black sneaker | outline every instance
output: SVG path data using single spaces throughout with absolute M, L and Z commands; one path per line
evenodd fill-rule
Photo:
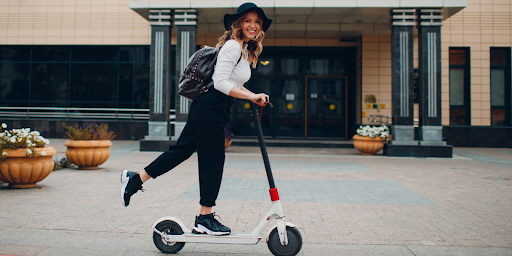
M 231 233 L 231 229 L 223 225 L 216 219 L 215 220 L 216 213 L 212 213 L 208 215 L 204 215 L 196 216 L 195 225 L 194 229 L 191 231 L 196 234 L 221 235 L 228 235 Z
M 125 207 L 129 205 L 130 200 L 131 196 L 140 190 L 143 191 L 142 185 L 137 185 L 133 178 L 137 173 L 129 171 L 125 169 L 122 172 L 121 178 L 121 182 L 123 185 L 121 189 L 121 198 L 122 202 Z

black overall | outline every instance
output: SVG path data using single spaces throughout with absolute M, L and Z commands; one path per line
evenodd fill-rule
M 172 146 L 144 169 L 151 177 L 155 178 L 169 171 L 190 157 L 196 150 L 198 156 L 200 197 L 200 205 L 208 207 L 214 206 L 219 192 L 222 177 L 225 158 L 225 145 L 224 128 L 228 121 L 230 113 L 230 109 L 235 99 L 218 91 L 212 87 L 208 92 L 204 93 L 195 100 L 191 105 L 188 120 L 176 144 Z

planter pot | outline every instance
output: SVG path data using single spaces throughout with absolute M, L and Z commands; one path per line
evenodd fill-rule
M 379 137 L 373 138 L 356 135 L 353 136 L 354 141 L 353 145 L 358 151 L 362 153 L 362 155 L 373 155 L 378 152 L 384 147 L 384 143 L 385 139 Z
M 233 140 L 227 140 L 229 139 L 225 138 L 225 148 L 227 148 L 231 145 L 232 141 Z
M 54 164 L 52 156 L 56 155 L 56 151 L 51 147 L 47 146 L 43 148 L 36 148 L 35 151 L 39 156 L 43 150 L 46 152 L 46 156 L 27 157 L 26 155 L 27 149 L 5 149 L 2 151 L 7 153 L 7 157 L 0 160 L 0 180 L 9 183 L 9 187 L 14 188 L 32 188 L 36 186 L 36 183 L 41 181 L 47 177 L 53 170 Z
M 111 153 L 109 148 L 113 143 L 109 140 L 67 140 L 64 144 L 67 148 L 66 152 L 66 156 L 70 162 L 78 166 L 82 170 L 98 169 L 98 166 L 104 163 L 109 157 Z

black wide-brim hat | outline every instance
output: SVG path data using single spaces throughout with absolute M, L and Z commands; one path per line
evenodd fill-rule
M 265 14 L 264 11 L 255 4 L 250 2 L 242 4 L 239 8 L 238 8 L 236 13 L 232 14 L 226 14 L 224 17 L 224 25 L 226 30 L 231 30 L 231 23 L 237 18 L 247 13 L 248 12 L 253 10 L 257 12 L 263 20 L 262 28 L 264 32 L 266 32 L 270 26 L 273 20 L 268 18 Z

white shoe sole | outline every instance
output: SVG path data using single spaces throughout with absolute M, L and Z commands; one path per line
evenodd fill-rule
M 129 180 L 127 174 L 128 170 L 124 169 L 122 172 L 121 178 L 121 182 L 123 185 L 120 192 L 122 193 L 120 193 L 122 204 L 125 208 L 126 206 L 124 198 L 124 192 L 125 192 L 128 181 Z
M 224 235 L 228 235 L 231 233 L 229 232 L 224 232 L 216 231 L 212 231 L 202 225 L 198 224 L 194 229 L 196 232 L 202 234 L 215 235 L 219 236 Z

